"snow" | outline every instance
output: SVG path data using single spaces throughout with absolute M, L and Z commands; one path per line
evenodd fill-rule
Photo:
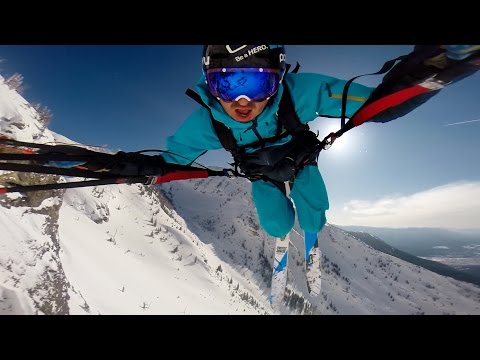
M 298 224 L 291 236 L 292 246 L 289 254 L 288 305 L 278 310 L 271 309 L 267 300 L 272 269 L 274 240 L 260 228 L 247 179 L 218 178 L 178 181 L 161 185 L 158 189 L 137 185 L 117 185 L 81 188 L 35 195 L 8 194 L 0 196 L 0 314 L 249 314 L 480 314 L 480 287 L 442 276 L 375 250 L 336 227 L 327 225 L 320 235 L 319 242 L 322 253 L 322 292 L 318 298 L 311 298 L 308 293 L 304 273 L 303 238 Z M 0 134 L 23 141 L 75 143 L 69 139 L 42 127 L 35 111 L 24 98 L 6 86 L 0 76 Z M 39 196 L 34 206 L 29 206 L 32 196 Z
M 193 235 L 163 212 L 152 216 L 152 204 L 159 205 L 155 197 L 139 196 L 141 188 L 136 186 L 121 185 L 112 188 L 103 187 L 100 195 L 96 202 L 96 209 L 109 209 L 109 220 L 99 224 L 95 222 L 100 216 L 91 216 L 94 212 L 85 200 L 85 208 L 79 207 L 80 201 L 89 197 L 91 189 L 76 189 L 66 192 L 64 205 L 60 212 L 60 217 L 68 220 L 60 224 L 59 232 L 64 253 L 61 257 L 67 277 L 80 291 L 83 300 L 93 309 L 103 314 L 116 314 L 120 313 L 139 314 L 147 313 L 164 314 L 175 314 L 183 311 L 194 314 L 234 313 L 237 309 L 232 309 L 232 296 L 225 290 L 225 285 L 211 278 L 210 268 L 202 265 L 202 258 L 208 258 L 208 249 L 197 248 L 192 242 Z M 252 309 L 241 307 L 242 313 L 258 313 Z M 83 313 L 82 304 L 77 302 L 75 311 Z

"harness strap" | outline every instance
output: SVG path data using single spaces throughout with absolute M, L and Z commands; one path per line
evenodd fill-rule
M 394 59 L 385 62 L 381 69 L 379 71 L 372 73 L 359 75 L 352 78 L 345 84 L 342 96 L 342 105 L 341 126 L 342 130 L 345 126 L 346 118 L 346 108 L 349 88 L 353 81 L 359 78 L 364 76 L 377 75 L 383 74 L 391 70 L 397 61 L 402 60 L 407 56 L 405 54 Z
M 255 153 L 246 153 L 246 148 L 254 148 L 265 149 L 267 144 L 276 142 L 290 135 L 292 136 L 295 142 L 294 146 L 288 151 L 287 158 L 292 165 L 286 166 L 295 168 L 295 174 L 307 164 L 315 162 L 321 149 L 321 144 L 314 133 L 310 131 L 308 125 L 301 122 L 296 111 L 290 91 L 287 85 L 284 82 L 284 90 L 278 106 L 277 116 L 278 116 L 276 135 L 268 138 L 262 138 L 254 126 L 252 129 L 259 140 L 245 145 L 238 145 L 237 141 L 233 134 L 232 130 L 223 123 L 215 119 L 211 110 L 202 99 L 200 95 L 191 89 L 186 89 L 186 94 L 208 110 L 212 121 L 212 125 L 222 146 L 233 155 L 235 171 L 240 167 L 248 166 L 249 162 L 247 155 L 255 159 Z M 246 173 L 248 178 L 252 180 L 264 179 L 273 182 L 272 179 L 252 170 L 250 174 L 248 170 L 241 169 Z M 298 72 L 300 66 L 297 61 L 296 67 L 290 72 L 294 73 Z M 274 169 L 277 162 L 265 166 L 270 166 Z M 287 63 L 286 72 L 290 69 L 291 65 Z M 285 148 L 279 150 L 285 152 Z M 260 165 L 256 163 L 257 168 Z

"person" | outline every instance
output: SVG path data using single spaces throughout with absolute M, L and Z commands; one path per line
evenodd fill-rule
M 349 122 L 342 132 L 365 121 L 386 122 L 405 115 L 434 95 L 443 87 L 473 73 L 479 69 L 478 59 L 479 45 L 417 45 L 411 54 L 399 58 L 404 60 L 392 68 L 394 60 L 388 69 L 378 74 L 387 72 L 381 84 L 373 88 L 322 74 L 288 72 L 285 47 L 281 45 L 204 45 L 202 63 L 203 74 L 196 84 L 196 91 L 186 92 L 202 105 L 190 115 L 173 135 L 167 138 L 167 154 L 162 155 L 166 162 L 188 166 L 207 151 L 224 148 L 232 154 L 235 166 L 251 181 L 252 195 L 261 227 L 272 237 L 284 237 L 292 228 L 295 221 L 295 209 L 301 229 L 307 233 L 318 233 L 324 228 L 329 202 L 326 187 L 316 161 L 320 150 L 317 135 L 309 130 L 308 123 L 321 116 L 325 117 L 350 118 L 360 109 L 363 119 Z M 288 183 L 292 190 L 288 195 L 284 185 Z M 348 88 L 348 96 L 343 96 L 344 88 Z
M 326 222 L 326 210 L 330 207 L 326 187 L 318 167 L 315 154 L 309 149 L 297 149 L 306 143 L 285 132 L 285 136 L 278 136 L 278 114 L 280 101 L 287 88 L 301 124 L 306 124 L 320 116 L 340 117 L 342 93 L 346 81 L 320 74 L 287 72 L 285 47 L 281 45 L 205 45 L 203 51 L 203 74 L 195 87 L 204 105 L 190 115 L 173 135 L 167 138 L 167 154 L 162 155 L 169 163 L 190 164 L 207 151 L 224 148 L 212 120 L 223 123 L 231 132 L 238 146 L 243 147 L 245 155 L 251 159 L 257 159 L 255 176 L 250 176 L 253 199 L 261 227 L 272 237 L 282 237 L 290 231 L 295 222 L 295 210 L 283 187 L 284 181 L 290 181 L 292 185 L 290 196 L 294 203 L 300 227 L 306 232 L 320 232 Z M 350 88 L 346 114 L 353 115 L 369 96 L 373 89 L 359 84 L 353 84 Z M 298 166 L 287 166 L 287 176 L 285 170 L 275 166 L 292 153 L 297 156 L 296 163 L 301 162 Z M 244 170 L 248 170 L 248 161 L 240 162 Z M 263 159 L 263 163 L 258 163 L 258 158 Z

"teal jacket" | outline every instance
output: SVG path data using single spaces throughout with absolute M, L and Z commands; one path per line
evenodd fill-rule
M 288 73 L 284 79 L 289 87 L 295 108 L 301 122 L 306 124 L 320 116 L 333 117 L 341 117 L 341 105 L 343 89 L 346 81 L 320 74 L 310 73 Z M 173 136 L 168 137 L 166 147 L 169 152 L 180 155 L 166 154 L 162 155 L 168 163 L 188 164 L 194 161 L 206 151 L 223 148 L 213 127 L 209 111 L 202 106 L 188 117 Z M 215 119 L 223 123 L 231 129 L 239 145 L 244 145 L 256 142 L 258 139 L 253 130 L 254 126 L 262 138 L 267 138 L 275 135 L 277 128 L 277 111 L 284 88 L 281 83 L 277 95 L 274 99 L 254 121 L 246 123 L 237 122 L 224 111 L 221 105 L 209 92 L 203 75 L 196 85 L 196 90 L 206 105 L 210 108 Z M 346 113 L 347 117 L 353 115 L 375 89 L 354 83 L 350 86 Z M 291 137 L 287 137 L 270 146 L 279 145 L 289 141 Z M 250 149 L 246 151 L 253 151 L 256 149 Z

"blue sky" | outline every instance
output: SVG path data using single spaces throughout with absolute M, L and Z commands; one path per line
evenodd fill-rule
M 365 124 L 348 132 L 329 150 L 320 155 L 319 166 L 329 191 L 331 206 L 328 220 L 339 224 L 350 223 L 381 226 L 440 226 L 456 228 L 480 228 L 480 200 L 480 168 L 478 159 L 480 152 L 480 121 L 450 126 L 444 126 L 453 123 L 480 119 L 480 72 L 443 90 L 436 96 L 406 116 L 385 124 Z M 33 46 L 0 45 L 0 74 L 5 77 L 17 72 L 24 76 L 26 88 L 23 96 L 31 102 L 40 102 L 52 111 L 53 117 L 50 127 L 53 131 L 85 144 L 106 145 L 113 150 L 164 149 L 166 139 L 198 105 L 184 94 L 185 89 L 193 86 L 201 74 L 201 45 L 37 45 Z M 302 72 L 317 72 L 344 79 L 378 70 L 386 60 L 411 52 L 413 45 L 286 45 L 287 61 L 294 64 L 299 61 Z M 202 164 L 223 166 L 231 159 L 224 150 L 210 152 L 199 160 Z M 310 124 L 312 128 L 320 131 L 320 138 L 339 127 L 339 120 L 319 118 Z M 374 86 L 381 81 L 381 76 L 371 76 L 357 80 L 362 84 Z M 424 204 L 428 210 L 420 210 Z

